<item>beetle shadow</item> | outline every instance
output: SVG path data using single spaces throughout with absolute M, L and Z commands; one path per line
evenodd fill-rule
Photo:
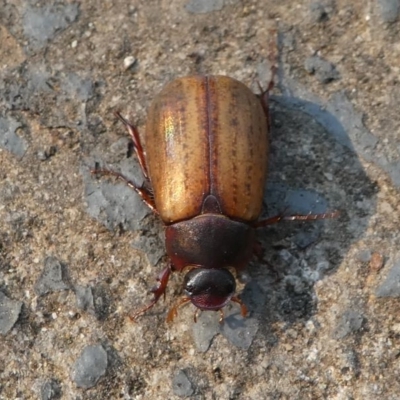
M 359 148 L 355 148 L 350 137 L 355 134 L 346 130 L 335 115 L 314 103 L 287 96 L 273 96 L 271 100 L 272 129 L 270 143 L 269 175 L 264 200 L 265 209 L 262 218 L 278 215 L 283 212 L 287 215 L 330 212 L 336 210 L 340 211 L 339 218 L 305 222 L 285 221 L 257 230 L 257 238 L 264 250 L 263 261 L 253 262 L 247 272 L 260 288 L 263 297 L 259 304 L 250 301 L 249 307 L 259 318 L 259 332 L 269 340 L 272 336 L 271 325 L 275 322 L 285 322 L 289 327 L 293 322 L 307 321 L 315 314 L 318 301 L 314 288 L 315 283 L 327 276 L 336 272 L 351 245 L 362 237 L 368 226 L 369 217 L 375 213 L 377 186 L 369 179 L 358 158 Z

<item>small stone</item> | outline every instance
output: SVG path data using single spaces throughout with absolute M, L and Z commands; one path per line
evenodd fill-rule
M 78 42 L 79 41 L 75 40 L 71 43 L 71 48 L 76 48 L 78 44 Z
M 311 21 L 315 23 L 319 23 L 327 21 L 330 17 L 331 12 L 332 13 L 333 9 L 333 5 L 329 2 L 313 2 L 310 6 L 310 11 Z
M 151 237 L 143 236 L 137 236 L 131 243 L 132 247 L 145 253 L 147 259 L 151 265 L 156 265 L 165 254 L 165 249 L 164 244 L 158 236 L 149 236 Z
M 79 309 L 93 313 L 95 309 L 94 304 L 94 300 L 93 296 L 92 289 L 91 287 L 86 287 L 77 285 L 75 288 L 76 302 Z
M 296 49 L 296 45 L 295 34 L 292 32 L 288 32 L 283 34 L 282 45 L 289 51 L 293 51 Z
M 379 272 L 382 267 L 383 267 L 384 263 L 384 258 L 382 254 L 375 252 L 374 252 L 371 257 L 369 266 L 370 266 L 371 271 L 375 272 Z
M 247 284 L 241 295 L 241 299 L 250 311 L 250 315 L 243 317 L 239 305 L 232 303 L 231 306 L 224 309 L 225 317 L 223 321 L 220 325 L 220 332 L 230 343 L 242 349 L 248 349 L 251 345 L 259 329 L 259 319 L 257 318 L 257 314 L 262 312 L 266 299 L 259 285 L 254 281 Z
M 10 299 L 2 292 L 0 292 L 0 334 L 4 335 L 8 333 L 12 328 L 18 319 L 21 309 L 23 303 L 19 301 L 15 301 Z
M 50 1 L 48 4 L 41 7 L 38 5 L 26 7 L 23 17 L 22 25 L 25 37 L 29 40 L 31 48 L 38 49 L 44 47 L 49 41 L 53 39 L 56 34 L 64 30 L 78 18 L 79 12 L 79 6 L 77 3 L 73 4 L 50 4 Z
M 370 261 L 371 257 L 371 251 L 368 249 L 361 249 L 357 254 L 357 259 L 360 261 L 365 263 Z
M 179 397 L 186 397 L 191 396 L 194 392 L 193 386 L 192 383 L 187 376 L 184 370 L 179 370 L 174 376 L 172 385 L 174 394 Z
M 54 380 L 48 380 L 42 384 L 40 391 L 40 394 L 41 400 L 55 400 L 61 398 L 61 394 L 62 394 L 61 388 L 58 382 Z
M 86 166 L 81 169 L 84 177 L 85 189 L 85 198 L 89 215 L 98 220 L 111 230 L 118 228 L 135 231 L 141 227 L 140 224 L 144 217 L 150 213 L 149 208 L 144 204 L 139 195 L 125 184 L 119 183 L 104 179 L 95 179 Z M 140 166 L 128 159 L 131 170 L 124 169 L 121 162 L 121 172 L 129 178 L 141 184 L 141 182 L 134 176 L 141 176 Z M 89 165 L 94 165 L 94 161 L 90 161 Z
M 400 13 L 400 0 L 378 0 L 378 2 L 380 10 L 380 16 L 383 22 L 387 23 L 391 23 L 395 22 L 398 18 Z
M 56 257 L 50 256 L 45 259 L 44 264 L 44 269 L 42 273 L 38 279 L 35 285 L 35 292 L 39 295 L 43 295 L 51 292 L 55 292 L 69 289 L 70 285 L 64 282 L 65 278 L 65 274 L 64 267 Z
M 1 148 L 15 155 L 18 159 L 22 159 L 28 147 L 28 145 L 26 141 L 17 135 L 18 128 L 21 128 L 22 124 L 12 118 L 8 117 L 2 117 L 0 114 L 0 148 Z
M 339 78 L 339 74 L 334 65 L 328 61 L 323 59 L 318 56 L 311 56 L 306 59 L 304 66 L 307 72 L 311 74 L 315 74 L 320 82 L 324 84 L 328 83 Z
M 193 337 L 197 350 L 204 353 L 208 350 L 211 345 L 213 338 L 218 334 L 220 329 L 218 319 L 214 312 L 202 312 L 199 316 L 197 322 L 192 326 L 193 332 Z
M 38 151 L 37 156 L 40 161 L 45 161 L 47 160 L 56 154 L 57 150 L 58 149 L 54 146 L 49 146 L 48 148 L 44 149 Z
M 73 366 L 72 377 L 77 386 L 86 389 L 90 388 L 96 385 L 100 378 L 105 375 L 108 363 L 107 353 L 101 345 L 93 345 L 85 348 L 80 356 Z
M 132 67 L 136 62 L 136 58 L 132 56 L 129 56 L 125 58 L 123 62 L 124 62 L 124 67 L 126 70 Z
M 348 310 L 343 313 L 335 330 L 334 335 L 335 339 L 341 339 L 353 332 L 357 331 L 361 328 L 364 321 L 364 317 L 358 312 L 353 310 Z
M 207 13 L 220 10 L 224 7 L 224 0 L 189 0 L 189 1 L 185 8 L 188 12 L 196 14 Z
M 376 291 L 376 297 L 400 297 L 400 260 L 397 260 L 394 265 L 389 272 L 386 279 L 380 286 Z

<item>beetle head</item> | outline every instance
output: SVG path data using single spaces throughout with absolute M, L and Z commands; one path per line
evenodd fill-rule
M 218 269 L 214 268 L 210 269 L 204 268 L 196 268 L 191 270 L 185 275 L 184 282 L 184 292 L 195 306 L 202 310 L 219 310 L 229 302 L 234 294 L 236 287 L 235 277 L 226 269 Z
M 171 322 L 177 314 L 177 309 L 184 304 L 190 302 L 198 308 L 194 316 L 194 321 L 197 322 L 197 316 L 199 311 L 206 310 L 220 311 L 220 322 L 224 321 L 222 308 L 230 301 L 240 304 L 242 317 L 247 316 L 247 308 L 238 297 L 234 296 L 236 285 L 235 279 L 231 273 L 227 269 L 207 268 L 203 268 L 195 267 L 186 274 L 184 280 L 184 290 L 186 295 L 180 301 L 175 304 L 169 312 L 167 318 L 167 322 Z

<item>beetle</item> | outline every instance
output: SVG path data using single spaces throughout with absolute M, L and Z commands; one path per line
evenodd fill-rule
M 238 272 L 246 266 L 254 252 L 255 229 L 284 220 L 310 220 L 332 218 L 336 213 L 285 216 L 281 215 L 259 221 L 267 173 L 269 142 L 269 117 L 268 94 L 274 84 L 272 79 L 267 89 L 257 96 L 241 82 L 226 76 L 189 76 L 176 79 L 165 86 L 150 106 L 147 117 L 144 151 L 137 128 L 116 112 L 118 117 L 128 129 L 140 166 L 149 185 L 140 186 L 118 173 L 105 169 L 94 169 L 93 173 L 114 176 L 123 181 L 137 192 L 152 211 L 159 215 L 165 225 L 165 244 L 170 263 L 160 274 L 157 286 L 151 290 L 155 296 L 150 303 L 130 316 L 133 320 L 154 306 L 166 290 L 170 274 L 175 271 L 186 272 L 183 283 L 184 296 L 169 312 L 167 320 L 171 321 L 175 316 L 180 305 L 190 302 L 196 307 L 195 322 L 198 310 L 209 310 L 220 311 L 222 320 L 224 306 L 231 301 L 239 303 L 243 317 L 248 313 L 246 307 L 235 294 L 236 282 L 231 270 Z

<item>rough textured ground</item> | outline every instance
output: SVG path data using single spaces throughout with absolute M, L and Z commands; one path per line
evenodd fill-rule
M 184 397 L 204 399 L 400 399 L 400 299 L 400 197 L 400 66 L 400 4 L 398 0 L 362 1 L 217 0 L 83 1 L 0 1 L 0 399 L 170 399 Z M 243 321 L 235 305 L 229 308 L 224 325 L 218 325 L 218 313 L 203 313 L 195 325 L 192 306 L 184 307 L 173 324 L 167 326 L 164 315 L 180 292 L 182 276 L 173 276 L 166 300 L 133 325 L 126 314 L 146 303 L 157 272 L 165 265 L 162 224 L 152 215 L 130 189 L 109 179 L 95 180 L 88 171 L 97 162 L 141 180 L 136 159 L 129 153 L 127 133 L 111 112 L 119 109 L 143 130 L 148 104 L 165 83 L 176 77 L 194 73 L 231 75 L 256 90 L 257 78 L 264 86 L 269 78 L 268 58 L 271 29 L 277 30 L 279 72 L 271 103 L 272 119 L 270 174 L 265 200 L 270 215 L 288 208 L 293 212 L 342 210 L 340 219 L 310 223 L 281 223 L 259 232 L 265 259 L 252 261 L 240 287 L 252 315 Z

